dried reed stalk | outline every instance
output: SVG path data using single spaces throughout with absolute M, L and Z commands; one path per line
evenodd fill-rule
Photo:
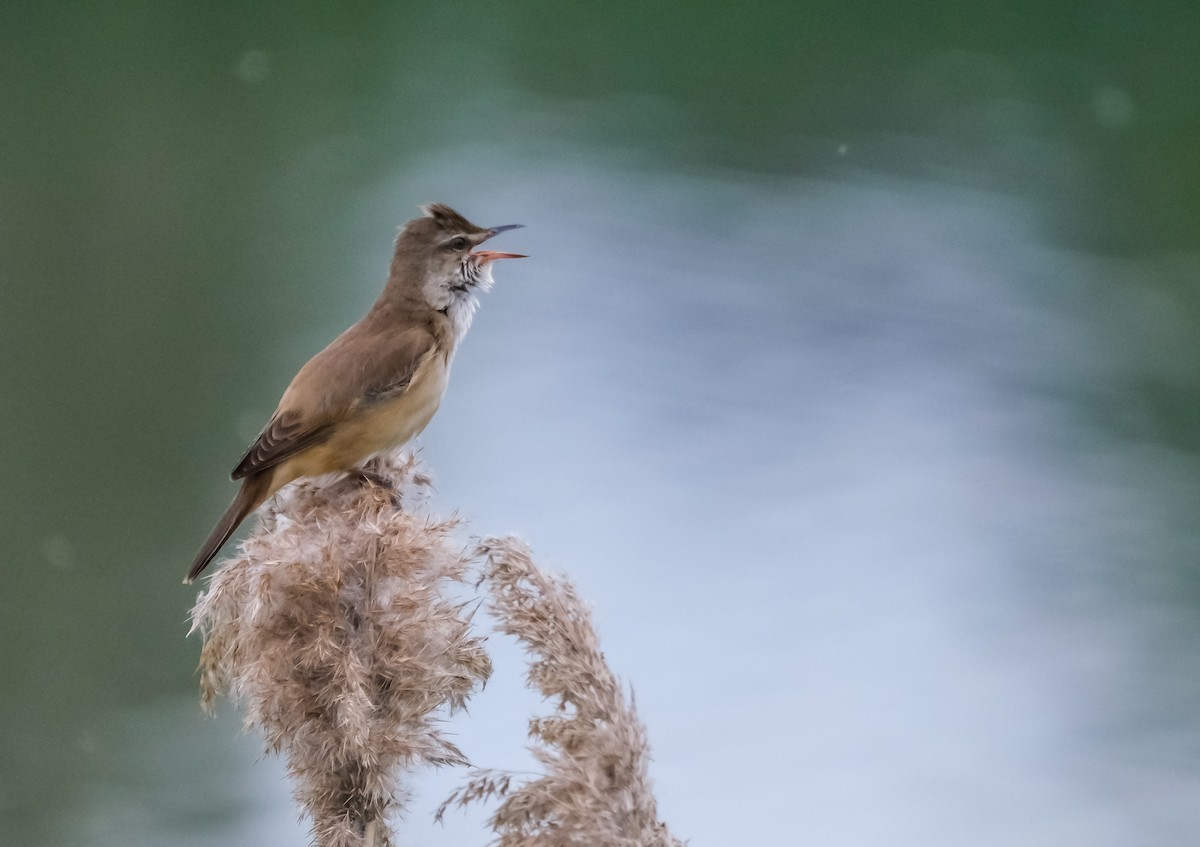
M 490 661 L 463 605 L 449 597 L 450 586 L 463 580 L 471 561 L 450 538 L 455 522 L 426 518 L 399 506 L 421 499 L 429 484 L 411 457 L 392 457 L 370 468 L 391 488 L 353 476 L 323 486 L 304 481 L 286 488 L 267 506 L 236 557 L 216 573 L 192 610 L 193 629 L 203 632 L 201 699 L 210 712 L 217 694 L 225 691 L 245 708 L 245 724 L 263 732 L 268 752 L 284 752 L 297 799 L 312 818 L 314 842 L 321 847 L 378 847 L 392 842 L 387 817 L 401 807 L 400 775 L 422 764 L 466 764 L 463 754 L 438 731 L 440 717 L 459 708 L 491 672 Z
M 501 771 L 475 771 L 467 784 L 450 796 L 436 813 L 439 820 L 450 805 L 462 806 L 494 797 L 502 801 L 490 819 L 499 847 L 564 847 L 568 845 L 594 845 L 598 847 L 676 847 L 681 844 L 658 819 L 647 771 L 649 753 L 645 730 L 602 654 L 589 611 L 567 579 L 542 572 L 533 562 L 528 548 L 516 538 L 485 539 L 478 552 L 486 561 L 483 579 L 490 593 L 489 605 L 502 631 L 519 639 L 531 657 L 527 681 L 556 705 L 551 715 L 530 721 L 529 734 L 535 740 L 534 755 L 546 770 L 544 775 L 514 787 L 512 774 Z

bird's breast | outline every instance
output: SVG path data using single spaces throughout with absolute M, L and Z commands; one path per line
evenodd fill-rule
M 349 469 L 358 466 L 370 456 L 402 446 L 422 431 L 436 413 L 447 383 L 449 368 L 448 358 L 434 352 L 422 362 L 405 388 L 360 406 L 335 426 L 329 438 L 299 455 L 279 477 L 284 481 L 301 476 L 313 476 L 332 471 Z
M 420 365 L 406 388 L 392 395 L 381 398 L 362 411 L 362 439 L 368 455 L 400 446 L 419 434 L 430 421 L 438 409 L 448 381 L 449 360 L 434 352 Z

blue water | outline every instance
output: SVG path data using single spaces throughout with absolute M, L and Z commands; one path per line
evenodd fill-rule
M 282 771 L 228 709 L 208 723 L 195 704 L 197 641 L 183 639 L 192 593 L 177 580 L 234 487 L 224 477 L 298 365 L 366 309 L 379 290 L 394 230 L 426 200 L 446 201 L 482 224 L 525 223 L 502 244 L 531 258 L 502 266 L 457 359 L 446 401 L 418 445 L 439 489 L 432 507 L 468 518 L 465 536 L 515 531 L 531 543 L 542 565 L 567 571 L 593 606 L 610 663 L 633 687 L 651 739 L 661 816 L 693 844 L 1135 845 L 1192 843 L 1200 829 L 1200 597 L 1198 593 L 1200 462 L 1197 206 L 1188 186 L 1194 104 L 1173 94 L 1194 63 L 1192 12 L 1137 25 L 1166 65 L 1145 72 L 1120 15 L 1052 27 L 1049 12 L 994 28 L 990 46 L 950 10 L 924 4 L 933 28 L 795 8 L 731 22 L 714 9 L 636 29 L 573 10 L 554 20 L 530 10 L 450 28 L 439 10 L 301 17 L 284 25 L 244 9 L 226 23 L 177 10 L 54 20 L 28 12 L 9 32 L 14 121 L 0 141 L 7 182 L 0 228 L 3 285 L 0 431 L 10 486 L 0 496 L 9 586 L 0 596 L 0 842 L 27 845 L 304 844 Z M 520 652 L 496 640 L 497 676 L 452 729 L 479 766 L 530 768 L 523 727 L 537 700 L 522 688 Z M 427 815 L 462 776 L 421 774 L 401 837 L 424 844 L 484 844 L 482 810 L 433 826 Z M 848 54 L 820 47 L 822 34 L 855 42 Z

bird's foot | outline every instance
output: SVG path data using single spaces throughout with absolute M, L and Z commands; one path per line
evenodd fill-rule
M 396 485 L 389 479 L 369 468 L 364 468 L 357 471 L 357 478 L 365 485 L 382 488 L 391 492 L 393 505 L 398 509 L 402 509 L 402 500 L 400 492 Z

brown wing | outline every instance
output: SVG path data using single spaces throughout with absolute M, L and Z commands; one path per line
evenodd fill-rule
M 368 323 L 370 316 L 343 334 L 303 367 L 285 393 L 275 414 L 231 474 L 235 480 L 277 465 L 294 455 L 329 438 L 338 423 L 353 413 L 355 408 L 372 403 L 407 388 L 421 362 L 434 346 L 434 337 L 424 327 L 412 327 L 398 333 L 381 332 Z
M 329 423 L 307 428 L 300 414 L 292 410 L 284 410 L 275 415 L 232 472 L 231 478 L 237 480 L 256 472 L 275 466 L 294 454 L 327 438 L 333 426 Z

